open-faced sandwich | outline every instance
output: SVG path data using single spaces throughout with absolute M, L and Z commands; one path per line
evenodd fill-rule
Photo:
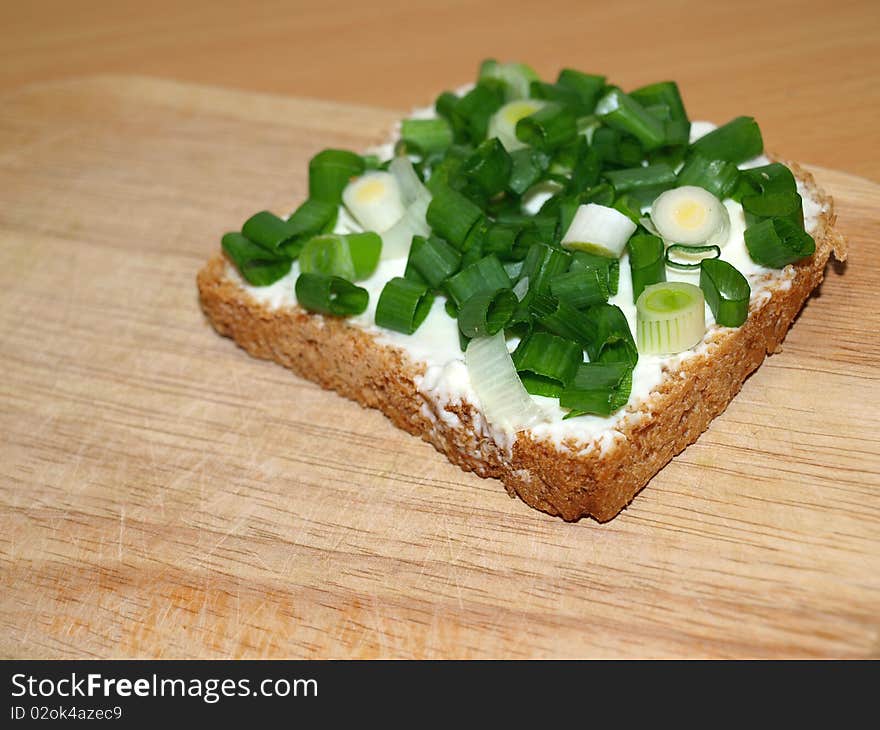
M 523 64 L 486 61 L 475 85 L 439 95 L 434 106 L 404 118 L 389 143 L 365 153 L 333 149 L 318 152 L 309 163 L 309 196 L 286 218 L 262 210 L 223 238 L 222 250 L 197 276 L 202 306 L 215 328 L 257 357 L 271 359 L 366 406 L 380 408 L 395 425 L 424 438 L 461 468 L 499 479 L 529 505 L 570 521 L 589 515 L 602 522 L 616 516 L 671 458 L 695 440 L 736 395 L 745 379 L 779 344 L 808 295 L 821 281 L 829 255 L 845 256 L 843 241 L 833 230 L 833 203 L 799 167 L 766 158 L 756 120 L 741 116 L 720 126 L 690 121 L 675 82 L 659 82 L 626 93 L 602 77 L 565 69 L 549 84 Z

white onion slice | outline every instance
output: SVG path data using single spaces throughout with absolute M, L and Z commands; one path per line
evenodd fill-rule
M 380 259 L 384 260 L 408 257 L 412 241 L 413 235 L 429 236 L 431 231 L 426 219 L 427 210 L 432 199 L 428 196 L 415 200 L 406 210 L 402 218 L 389 229 L 381 234 L 383 245 Z
M 696 186 L 683 186 L 666 191 L 657 197 L 652 206 L 651 213 L 651 220 L 662 238 L 669 243 L 678 243 L 686 245 L 723 245 L 727 240 L 730 223 L 728 211 L 719 199 L 704 189 Z
M 503 331 L 491 337 L 476 338 L 470 341 L 464 356 L 471 383 L 479 399 L 481 411 L 492 426 L 509 431 L 521 431 L 533 426 L 546 417 L 530 396 L 521 382 L 507 348 Z
M 487 135 L 488 139 L 496 136 L 509 153 L 528 146 L 516 137 L 516 126 L 520 119 L 527 117 L 541 109 L 547 103 L 540 100 L 532 99 L 522 99 L 507 103 L 503 106 L 490 118 Z
M 408 207 L 419 198 L 430 197 L 430 193 L 426 187 L 419 178 L 409 158 L 403 155 L 398 155 L 391 162 L 388 169 L 396 180 L 401 194 L 401 198 L 404 206 Z
M 343 192 L 343 203 L 365 231 L 373 231 L 381 234 L 389 229 L 403 217 L 406 210 L 397 180 L 390 172 L 374 171 L 365 174 L 348 184 Z
M 615 209 L 593 203 L 579 206 L 571 223 L 562 240 L 562 246 L 569 249 L 589 251 L 616 258 L 620 257 L 629 239 L 638 227 L 630 218 Z

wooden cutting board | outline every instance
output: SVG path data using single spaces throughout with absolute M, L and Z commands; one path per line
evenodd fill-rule
M 384 417 L 324 391 L 273 364 L 252 359 L 210 329 L 198 307 L 194 277 L 223 234 L 260 208 L 288 212 L 305 196 L 305 161 L 324 145 L 360 148 L 383 137 L 397 115 L 388 111 L 242 93 L 138 78 L 105 77 L 28 87 L 3 97 L 0 113 L 0 491 L 0 656 L 9 657 L 880 657 L 880 495 L 877 272 L 880 187 L 863 179 L 819 169 L 816 177 L 837 199 L 841 230 L 851 238 L 850 264 L 830 266 L 820 292 L 809 301 L 779 353 L 750 378 L 736 400 L 699 440 L 659 474 L 625 512 L 608 524 L 560 522 L 507 497 L 500 483 L 462 473 L 426 444 L 394 429 Z

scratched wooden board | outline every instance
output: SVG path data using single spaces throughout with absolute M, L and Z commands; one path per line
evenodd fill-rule
M 795 323 L 782 353 L 770 358 L 708 432 L 660 473 L 625 512 L 608 524 L 564 523 L 508 498 L 500 483 L 460 472 L 428 445 L 395 429 L 376 411 L 365 410 L 270 363 L 254 360 L 210 329 L 198 307 L 194 276 L 225 232 L 262 207 L 287 212 L 304 196 L 306 159 L 326 145 L 360 148 L 382 136 L 397 116 L 392 112 L 131 78 L 107 77 L 30 87 L 4 96 L 0 111 L 0 459 L 0 657 L 880 657 L 880 518 L 877 275 L 879 186 L 862 179 L 822 169 L 815 174 L 837 199 L 841 230 L 851 238 L 850 264 L 829 267 L 826 281 Z M 786 140 L 769 140 L 783 154 Z

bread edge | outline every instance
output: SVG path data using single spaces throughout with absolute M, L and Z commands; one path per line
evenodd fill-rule
M 738 329 L 717 328 L 708 339 L 705 354 L 689 358 L 663 379 L 655 392 L 635 409 L 642 417 L 628 419 L 610 447 L 585 449 L 585 444 L 560 447 L 524 431 L 511 445 L 495 439 L 474 403 L 439 403 L 418 389 L 416 380 L 425 373 L 425 364 L 411 360 L 404 350 L 378 342 L 373 335 L 342 320 L 306 312 L 298 307 L 270 310 L 227 277 L 227 259 L 218 253 L 196 275 L 201 307 L 214 328 L 255 357 L 271 360 L 324 387 L 384 413 L 396 426 L 427 441 L 465 471 L 500 479 L 511 496 L 517 496 L 534 508 L 571 522 L 589 516 L 602 523 L 616 517 L 671 459 L 699 437 L 739 392 L 746 377 L 759 367 L 768 353 L 775 353 L 808 296 L 822 281 L 829 256 L 845 260 L 847 243 L 833 227 L 836 220 L 832 199 L 818 187 L 811 174 L 789 161 L 792 171 L 822 209 L 814 235 L 817 250 L 811 258 L 794 265 L 788 289 L 777 289 L 758 307 L 754 301 L 747 321 Z

